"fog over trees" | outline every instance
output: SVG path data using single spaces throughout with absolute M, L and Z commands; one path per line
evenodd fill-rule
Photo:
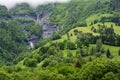
M 30 4 L 32 7 L 36 7 L 41 4 L 53 3 L 57 2 L 62 3 L 70 1 L 71 0 L 0 0 L 0 4 L 3 5 L 5 5 L 8 9 L 13 8 L 16 4 L 25 3 L 23 2 Z

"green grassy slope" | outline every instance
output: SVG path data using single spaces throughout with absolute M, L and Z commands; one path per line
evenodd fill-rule
M 19 62 L 18 64 L 10 66 L 3 66 L 3 69 L 0 68 L 0 78 L 5 77 L 1 80 L 100 80 L 111 80 L 109 79 L 115 80 L 119 80 L 120 70 L 119 72 L 120 66 L 120 52 L 118 56 L 118 52 L 120 49 L 120 47 L 107 45 L 103 44 L 102 46 L 104 50 L 104 52 L 97 52 L 97 50 L 96 49 L 94 54 L 90 54 L 92 48 L 96 48 L 96 44 L 89 44 L 89 46 L 83 45 L 78 48 L 77 48 L 77 44 L 71 46 L 75 46 L 76 48 L 72 49 L 70 49 L 65 45 L 71 44 L 76 42 L 76 39 L 77 35 L 74 35 L 74 30 L 78 30 L 78 32 L 87 33 L 92 33 L 95 37 L 100 35 L 100 33 L 96 33 L 90 30 L 93 25 L 96 29 L 98 29 L 98 25 L 101 24 L 103 25 L 102 19 L 105 17 L 107 18 L 105 22 L 104 20 L 104 25 L 108 26 L 106 27 L 111 27 L 112 24 L 116 34 L 120 34 L 120 26 L 118 26 L 119 22 L 119 19 L 118 22 L 112 22 L 111 18 L 115 17 L 114 12 L 118 12 L 119 14 L 119 11 L 115 11 L 111 9 L 110 5 L 109 0 L 99 0 L 101 1 L 93 0 L 76 0 L 68 3 L 62 4 L 56 3 L 56 8 L 51 15 L 51 16 L 50 20 L 59 25 L 62 31 L 58 34 L 62 35 L 61 39 L 54 40 L 50 39 L 45 39 L 45 45 L 40 47 L 36 50 L 32 50 L 24 55 L 24 59 Z M 106 56 L 107 49 L 109 49 L 111 54 L 110 58 Z M 64 43 L 62 47 L 66 46 L 65 47 L 64 49 L 60 49 L 60 42 L 64 42 Z M 68 34 L 70 38 L 69 40 L 68 38 Z M 82 53 L 86 53 L 83 56 Z M 108 18 L 110 21 L 107 21 Z M 62 33 L 62 32 L 66 32 L 67 33 Z M 63 30 L 62 28 L 61 26 L 63 26 Z M 20 58 L 17 59 L 21 59 L 21 56 Z M 94 21 L 98 20 L 97 21 L 97 22 Z M 84 40 L 82 43 L 83 44 Z M 101 55 L 98 54 L 100 53 Z
M 53 22 L 60 26 L 60 29 L 62 25 L 63 27 L 63 31 L 68 31 L 67 29 L 68 27 L 70 31 L 68 32 L 69 34 L 70 35 L 72 34 L 74 36 L 70 36 L 70 38 L 70 41 L 75 42 L 76 38 L 76 35 L 74 35 L 74 30 L 77 29 L 78 31 L 82 31 L 84 33 L 91 33 L 95 36 L 99 35 L 99 33 L 95 33 L 90 30 L 92 25 L 93 27 L 98 28 L 98 24 L 103 24 L 100 22 L 103 17 L 109 18 L 110 17 L 114 17 L 114 14 L 109 12 L 112 10 L 110 9 L 109 11 L 109 0 L 95 1 L 96 0 L 88 1 L 90 0 L 86 1 L 81 1 L 75 0 L 77 1 L 72 1 L 68 3 L 62 4 L 56 4 L 56 8 L 52 13 L 50 18 L 51 22 Z M 68 34 L 64 34 L 61 39 L 56 40 L 48 42 L 47 42 L 45 46 L 48 46 L 52 44 L 50 43 L 63 42 L 64 40 L 68 40 L 67 35 Z M 120 34 L 119 31 L 120 30 L 119 26 L 114 25 L 117 23 L 111 22 L 105 22 L 104 24 L 109 27 L 109 26 L 113 25 L 114 27 L 115 32 L 118 34 Z M 104 49 L 110 48 L 111 52 L 113 52 L 113 56 L 115 52 L 117 54 L 119 47 L 112 46 L 106 45 L 102 45 L 106 48 Z M 64 57 L 65 57 L 68 50 L 63 50 L 62 52 Z M 74 53 L 72 54 L 75 55 L 76 51 L 77 50 L 74 50 L 70 52 Z M 90 45 L 89 49 L 90 48 L 93 46 L 95 46 L 95 44 L 90 44 Z M 83 25 L 81 26 L 82 21 L 83 22 L 87 23 L 85 24 L 87 25 Z M 99 21 L 98 22 L 94 24 L 95 23 L 93 23 L 95 20 Z M 72 13 L 69 11 L 73 10 L 74 9 L 74 11 L 72 11 Z M 80 2 L 82 3 L 77 3 Z M 91 25 L 92 22 L 93 24 Z M 116 54 L 115 56 L 117 56 Z M 89 12 L 90 11 L 92 12 Z M 76 28 L 73 28 L 74 27 Z

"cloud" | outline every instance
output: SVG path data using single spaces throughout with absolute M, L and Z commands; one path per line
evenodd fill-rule
M 3 5 L 4 5 L 9 9 L 13 7 L 17 4 L 25 2 L 29 4 L 34 7 L 36 7 L 41 4 L 52 3 L 58 2 L 63 3 L 68 1 L 70 0 L 0 0 L 0 4 Z

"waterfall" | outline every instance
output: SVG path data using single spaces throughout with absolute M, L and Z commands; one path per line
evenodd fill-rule
M 39 18 L 40 14 L 37 14 L 37 17 L 36 24 L 39 24 L 39 20 L 41 20 Z
M 29 48 L 32 49 L 34 48 L 34 46 L 33 42 L 29 42 L 30 46 Z

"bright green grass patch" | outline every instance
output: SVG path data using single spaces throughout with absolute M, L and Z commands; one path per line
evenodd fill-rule
M 118 57 L 118 52 L 120 48 L 120 47 L 113 46 L 107 45 L 104 44 L 103 47 L 105 50 L 109 49 L 112 55 L 116 57 L 117 55 Z M 90 44 L 91 47 L 95 47 L 97 45 L 94 44 Z
M 103 47 L 105 51 L 108 49 L 109 49 L 113 57 L 116 58 L 120 56 L 118 56 L 118 52 L 120 48 L 120 47 L 107 45 L 103 44 Z M 75 50 L 62 50 L 63 56 L 63 57 L 67 57 L 67 53 L 71 52 L 73 56 L 76 56 L 76 53 L 77 49 Z M 87 52 L 91 52 L 90 51 L 92 47 L 96 47 L 96 44 L 90 44 L 88 48 L 89 51 Z M 106 55 L 104 54 L 101 56 L 106 58 Z M 90 57 L 89 55 L 88 57 Z M 88 54 L 89 54 L 90 53 L 88 53 Z M 94 56 L 95 56 L 95 55 L 94 54 Z
M 78 27 L 73 29 L 68 33 L 70 33 L 74 34 L 74 30 L 77 29 L 78 31 L 82 31 L 84 33 L 92 33 L 94 35 L 99 35 L 99 33 L 95 33 L 91 31 L 91 27 Z
M 78 29 L 76 30 L 81 31 L 84 33 L 91 33 L 95 36 L 98 36 L 100 34 L 98 33 L 93 33 L 95 32 L 91 31 L 91 27 L 89 26 L 87 27 L 77 27 L 73 29 L 72 29 L 68 32 L 70 36 L 70 40 L 74 42 L 75 42 L 76 38 L 76 35 L 74 35 L 74 30 Z M 120 26 L 116 26 L 115 23 L 111 22 L 105 22 L 107 23 L 103 23 L 108 27 L 112 27 L 110 26 L 113 25 L 115 33 L 118 34 L 120 34 Z M 51 42 L 63 42 L 64 40 L 68 40 L 67 35 L 66 33 L 65 35 L 63 35 L 61 39 L 55 40 Z M 102 25 L 102 23 L 97 23 L 97 24 L 92 25 L 97 29 L 98 29 L 98 26 L 99 24 Z M 71 35 L 72 33 L 72 37 Z
M 120 26 L 116 26 L 115 23 L 111 22 L 105 22 L 104 25 L 108 27 L 112 27 L 110 26 L 113 25 L 114 30 L 116 34 L 120 34 Z M 102 25 L 102 23 L 98 23 L 93 25 L 97 30 L 99 24 Z M 88 29 L 91 27 L 87 28 Z
M 62 50 L 63 57 L 67 57 L 67 54 L 69 54 L 69 52 L 72 53 L 73 56 L 76 56 L 76 50 Z
M 103 44 L 103 47 L 106 52 L 108 48 L 109 49 L 111 53 L 111 54 L 113 57 L 114 58 L 120 58 L 120 56 L 118 56 L 118 52 L 120 48 L 120 47 L 112 46 L 107 45 Z M 70 51 L 74 57 L 75 55 L 76 57 L 76 53 L 77 49 L 75 50 L 62 50 L 63 57 L 67 57 L 67 55 Z M 88 48 L 89 51 L 87 52 L 91 52 L 90 51 L 92 47 L 96 47 L 96 44 L 90 44 Z M 97 56 L 93 55 L 92 56 L 88 56 L 84 57 L 87 61 L 89 57 L 91 57 L 95 58 Z M 106 54 L 105 53 L 101 55 L 101 58 L 106 58 Z M 90 53 L 88 53 L 88 54 L 89 54 Z
M 36 67 L 41 67 L 42 66 L 44 61 L 42 61 L 36 65 L 38 66 Z
M 24 64 L 24 60 L 20 61 L 16 66 L 20 66 L 22 69 L 26 67 L 27 66 L 24 66 L 23 62 Z

